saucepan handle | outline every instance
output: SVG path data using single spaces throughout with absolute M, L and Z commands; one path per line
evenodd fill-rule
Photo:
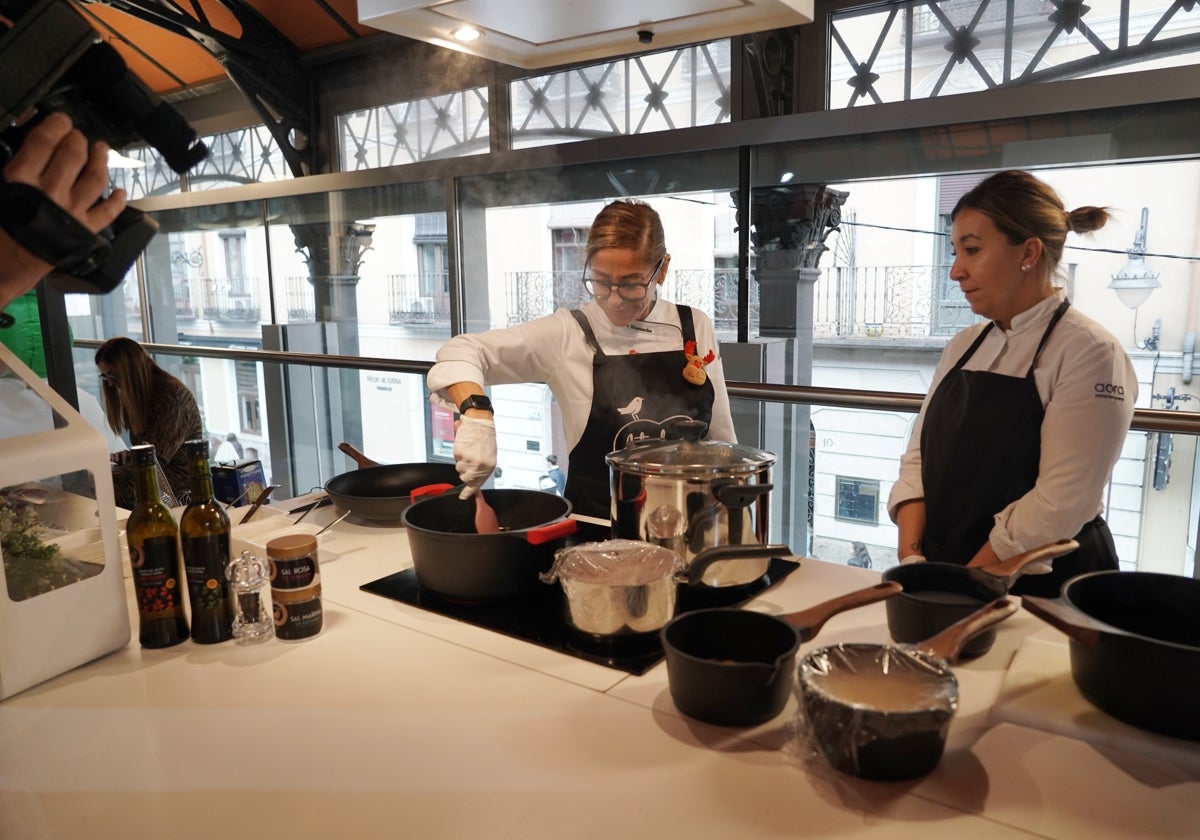
M 758 498 L 766 495 L 773 489 L 773 485 L 769 483 L 757 484 L 743 484 L 734 479 L 715 479 L 711 484 L 713 495 L 729 510 L 745 508 Z
M 739 544 L 707 548 L 697 554 L 682 574 L 685 582 L 693 584 L 701 582 L 704 574 L 712 563 L 722 560 L 756 557 L 770 557 L 787 556 L 792 554 L 790 547 L 786 545 L 758 545 Z
M 917 644 L 918 648 L 926 652 L 943 658 L 952 664 L 956 662 L 961 651 L 966 642 L 979 633 L 1010 616 L 1017 611 L 1019 605 L 1013 600 L 1002 598 L 990 603 L 950 626 L 936 635 Z
M 410 499 L 414 502 L 421 498 L 428 496 L 441 495 L 455 489 L 455 485 L 447 483 L 440 483 L 438 484 L 424 485 L 412 489 L 409 493 Z
M 1115 629 L 1096 621 L 1089 616 L 1071 606 L 1062 600 L 1032 596 L 1022 596 L 1022 603 L 1025 609 L 1073 639 L 1089 647 L 1097 645 L 1104 634 Z
M 577 529 L 578 521 L 569 517 L 550 524 L 529 529 L 523 535 L 526 541 L 533 545 L 540 545 L 573 534 Z
M 820 603 L 804 610 L 781 615 L 782 620 L 792 625 L 797 631 L 802 642 L 811 641 L 830 618 L 839 613 L 886 599 L 901 592 L 903 587 L 898 582 L 890 581 L 854 591 Z

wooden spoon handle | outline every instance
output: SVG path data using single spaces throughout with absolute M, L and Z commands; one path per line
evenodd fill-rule
M 338 445 L 338 449 L 357 462 L 360 468 L 379 466 L 379 463 L 371 459 L 347 442 L 343 442 Z
M 834 598 L 805 609 L 780 616 L 780 618 L 797 629 L 802 642 L 806 642 L 815 637 L 826 621 L 833 616 L 843 611 L 884 600 L 902 591 L 902 586 L 898 582 L 891 581 L 881 583 Z

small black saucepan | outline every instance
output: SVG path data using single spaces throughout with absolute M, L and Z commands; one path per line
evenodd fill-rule
M 555 553 L 576 530 L 576 520 L 569 518 L 571 502 L 555 494 L 532 490 L 501 489 L 481 491 L 495 513 L 501 530 L 494 533 L 476 533 L 476 505 L 474 499 L 460 500 L 455 492 L 420 497 L 403 512 L 416 578 L 421 587 L 437 596 L 454 602 L 483 603 L 521 596 L 542 587 L 539 575 L 551 569 Z
M 690 611 L 674 618 L 662 630 L 660 635 L 666 659 L 670 694 L 677 708 L 688 716 L 706 723 L 727 726 L 745 726 L 759 724 L 776 716 L 786 704 L 792 684 L 795 659 L 800 643 L 811 640 L 830 617 L 843 611 L 888 598 L 901 590 L 897 583 L 882 583 L 820 603 L 808 609 L 780 616 L 733 608 L 718 608 Z
M 1200 580 L 1171 574 L 1111 571 L 1090 572 L 1065 581 L 1058 599 L 1023 596 L 1024 607 L 1068 635 L 1072 678 L 1083 696 L 1099 709 L 1131 725 L 1153 732 L 1200 742 L 1200 713 L 1196 707 L 1200 692 Z
M 841 644 L 817 649 L 802 658 L 797 675 L 800 697 L 810 736 L 833 769 L 866 779 L 888 781 L 917 778 L 933 770 L 943 755 L 950 722 L 958 707 L 958 685 L 952 667 L 966 639 L 1013 614 L 1018 609 L 1015 600 L 1003 599 L 989 604 L 918 645 Z
M 401 523 L 404 510 L 411 504 L 410 494 L 414 488 L 445 482 L 457 482 L 459 478 L 454 463 L 424 463 L 380 464 L 368 458 L 348 443 L 343 442 L 338 448 L 360 464 L 360 468 L 334 477 L 327 481 L 324 488 L 336 507 L 343 513 L 349 511 L 353 516 L 377 522 Z
M 1007 596 L 1009 588 L 1019 572 L 1030 563 L 1054 558 L 1079 548 L 1075 540 L 1066 540 L 1040 547 L 993 564 L 975 567 L 942 562 L 925 562 L 902 564 L 886 570 L 882 579 L 900 582 L 905 590 L 900 597 L 889 600 L 886 607 L 889 631 L 894 642 L 915 643 L 930 637 L 989 603 Z M 996 628 L 992 627 L 972 638 L 960 652 L 963 659 L 983 656 L 992 646 L 996 637 Z

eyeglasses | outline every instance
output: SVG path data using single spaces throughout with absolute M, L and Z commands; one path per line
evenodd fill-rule
M 589 278 L 584 278 L 583 283 L 588 292 L 597 299 L 608 299 L 615 290 L 620 299 L 632 302 L 643 300 L 647 295 L 648 289 L 655 281 L 665 262 L 665 257 L 660 259 L 650 277 L 643 283 L 615 283 Z
M 118 384 L 119 378 L 117 374 L 113 372 L 104 372 L 99 374 L 99 378 L 106 383 L 114 386 Z

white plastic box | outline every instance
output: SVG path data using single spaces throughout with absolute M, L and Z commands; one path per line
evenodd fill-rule
M 53 563 L 68 582 L 50 590 L 41 585 L 25 588 L 6 572 L 2 547 L 0 551 L 0 700 L 129 644 L 131 632 L 108 451 L 104 437 L 43 381 L 0 344 L 0 373 L 7 369 L 0 401 L 0 505 L 34 510 L 39 520 L 39 539 L 60 549 Z M 24 391 L 12 374 L 28 387 Z

